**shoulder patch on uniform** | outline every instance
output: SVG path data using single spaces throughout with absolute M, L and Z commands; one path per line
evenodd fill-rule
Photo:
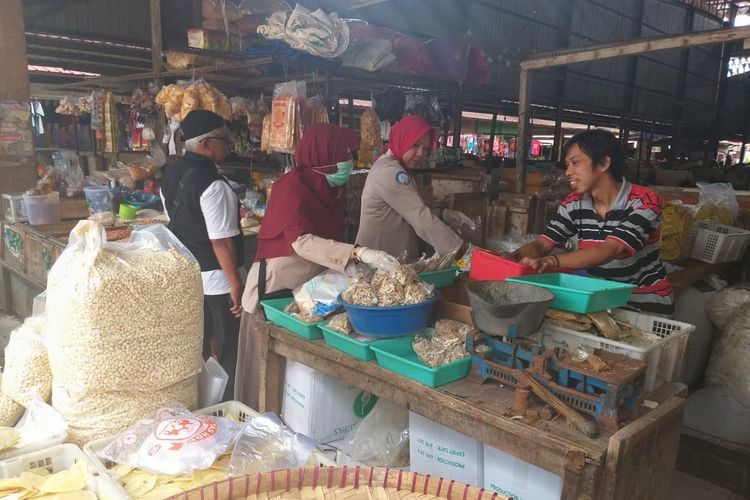
M 410 176 L 405 172 L 401 170 L 397 172 L 396 177 L 396 182 L 399 184 L 406 185 L 410 184 L 411 180 Z

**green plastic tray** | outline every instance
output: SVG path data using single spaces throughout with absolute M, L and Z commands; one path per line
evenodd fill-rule
M 522 283 L 539 286 L 550 290 L 555 297 L 549 307 L 581 314 L 595 312 L 622 307 L 626 305 L 635 285 L 570 274 L 555 273 L 531 275 L 507 279 L 507 281 Z
M 383 368 L 431 387 L 436 387 L 462 379 L 468 375 L 471 364 L 471 357 L 467 355 L 467 357 L 439 368 L 431 368 L 421 363 L 412 347 L 413 337 L 409 336 L 379 341 L 370 347 L 375 353 L 378 364 Z
M 455 282 L 457 270 L 457 267 L 454 266 L 449 268 L 441 270 L 421 273 L 417 274 L 421 280 L 431 284 L 438 288 L 450 286 Z
M 267 319 L 272 322 L 306 339 L 311 340 L 319 339 L 323 337 L 322 332 L 318 326 L 324 322 L 310 323 L 306 323 L 284 312 L 284 308 L 293 301 L 293 298 L 280 298 L 260 301 L 263 308 Z
M 351 336 L 329 329 L 325 324 L 320 326 L 326 343 L 333 348 L 341 351 L 355 358 L 366 361 L 370 361 L 375 359 L 375 354 L 369 347 L 379 340 L 373 339 L 368 342 L 364 342 L 358 339 L 356 333 Z

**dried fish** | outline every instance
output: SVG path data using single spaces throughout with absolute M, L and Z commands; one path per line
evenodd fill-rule
M 359 305 L 386 307 L 411 304 L 418 304 L 429 300 L 433 295 L 433 288 L 420 280 L 416 272 L 408 266 L 401 266 L 393 273 L 377 271 L 369 278 L 364 275 L 358 275 L 352 282 L 349 287 L 342 295 L 345 301 L 352 304 Z
M 378 305 L 378 299 L 373 290 L 372 285 L 365 283 L 353 283 L 342 295 L 345 301 L 351 304 L 365 306 L 374 306 Z
M 412 346 L 420 361 L 424 364 L 432 368 L 436 368 L 453 362 L 468 356 L 468 354 L 465 349 L 465 342 L 466 336 L 471 329 L 471 326 L 455 321 L 449 320 L 440 320 L 436 323 L 434 332 L 431 337 L 421 336 L 416 336 L 413 342 Z
M 332 317 L 330 321 L 327 326 L 329 329 L 348 335 L 352 333 L 351 325 L 348 317 L 346 313 L 342 313 Z
M 306 323 L 315 323 L 323 321 L 324 318 L 314 314 L 310 314 L 302 312 L 299 307 L 294 301 L 284 308 L 284 312 L 285 312 L 295 318 Z
M 600 312 L 590 313 L 587 315 L 601 335 L 609 339 L 616 339 L 622 336 L 622 333 L 616 321 L 605 310 Z

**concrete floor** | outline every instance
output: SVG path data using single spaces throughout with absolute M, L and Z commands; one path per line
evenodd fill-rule
M 723 489 L 710 483 L 678 471 L 675 475 L 672 488 L 671 500 L 741 500 L 745 497 L 733 493 L 728 490 Z M 9 316 L 0 314 L 0 366 L 4 366 L 4 351 L 9 339 L 11 332 L 21 324 L 19 319 Z

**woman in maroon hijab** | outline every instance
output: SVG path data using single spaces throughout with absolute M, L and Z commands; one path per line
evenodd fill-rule
M 420 238 L 432 246 L 438 255 L 457 253 L 461 256 L 467 244 L 427 208 L 417 189 L 410 170 L 421 165 L 428 158 L 433 142 L 433 129 L 421 116 L 407 115 L 391 129 L 389 136 L 389 150 L 374 163 L 367 177 L 361 201 L 360 227 L 356 240 L 358 244 L 385 251 L 393 255 L 401 255 L 405 250 L 409 258 L 418 258 Z
M 359 132 L 326 124 L 314 124 L 306 131 L 295 151 L 295 168 L 281 177 L 274 185 L 259 235 L 256 261 L 250 269 L 242 300 L 243 313 L 241 322 L 234 398 L 254 408 L 258 408 L 260 352 L 255 327 L 259 300 L 290 296 L 292 290 L 327 269 L 333 269 L 343 272 L 351 260 L 356 260 L 369 264 L 398 265 L 394 258 L 379 251 L 340 242 L 344 234 L 344 208 L 339 196 L 339 187 L 345 184 L 353 168 L 352 153 L 359 147 Z M 282 366 L 278 378 L 283 381 Z

